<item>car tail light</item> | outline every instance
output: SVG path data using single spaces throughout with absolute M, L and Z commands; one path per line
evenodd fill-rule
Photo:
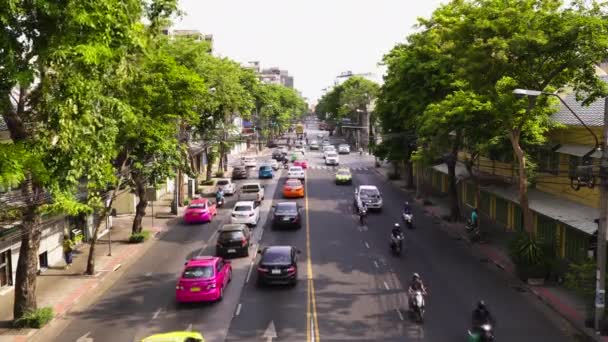
M 212 289 L 216 288 L 216 284 L 214 282 L 213 284 L 209 284 L 207 287 L 207 289 Z
M 184 287 L 182 285 L 178 284 L 176 287 L 176 290 L 184 290 Z
M 296 271 L 296 267 L 294 266 L 289 266 L 291 267 L 287 268 L 287 272 L 290 273 L 292 273 Z
M 247 244 L 247 240 L 246 239 L 242 239 L 241 241 L 242 247 L 245 247 Z
M 259 267 L 256 269 L 260 272 L 267 273 L 269 270 L 267 268 L 263 267 Z

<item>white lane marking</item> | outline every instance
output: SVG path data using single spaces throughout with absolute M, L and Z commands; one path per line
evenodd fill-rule
M 152 272 L 147 272 L 146 274 L 145 272 L 145 277 L 151 277 L 152 276 Z
M 374 266 L 377 268 L 379 268 L 379 265 L 377 261 L 374 261 Z
M 386 289 L 386 290 L 390 290 L 389 286 L 386 281 L 383 281 L 384 285 Z
M 246 283 L 248 283 L 250 279 L 252 272 L 253 265 L 253 261 L 252 261 L 249 268 L 246 279 Z
M 404 319 L 404 318 L 400 310 L 398 309 L 396 309 L 396 311 L 401 321 L 405 320 Z
M 365 241 L 365 245 L 368 250 L 370 247 L 370 245 L 366 242 Z
M 192 331 L 192 324 L 189 324 L 186 329 L 186 331 Z
M 92 342 L 94 341 L 93 338 L 92 338 L 88 336 L 92 333 L 90 331 L 85 334 L 77 339 L 76 342 Z
M 118 263 L 120 264 L 118 264 L 113 267 L 113 271 L 115 271 L 119 269 L 122 265 L 123 264 Z
M 314 324 L 314 320 L 311 316 L 310 322 L 311 332 L 310 331 L 311 342 L 315 342 L 315 335 Z
M 239 303 L 236 310 L 235 316 L 239 316 L 242 306 L 242 305 L 243 304 Z
M 158 318 L 158 317 L 160 314 L 162 310 L 162 308 L 159 308 L 154 314 L 152 319 L 154 319 Z

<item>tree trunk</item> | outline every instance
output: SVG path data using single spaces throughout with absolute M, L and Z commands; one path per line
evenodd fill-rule
M 23 227 L 21 231 L 21 243 L 16 273 L 15 282 L 14 304 L 13 311 L 14 319 L 20 318 L 26 313 L 37 309 L 36 291 L 37 279 L 38 253 L 41 237 L 40 225 L 41 221 L 41 217 L 37 210 L 40 203 L 42 189 L 33 184 L 31 174 L 29 174 L 24 182 L 21 190 L 24 197 L 29 202 L 23 217 Z
M 104 200 L 104 207 L 101 212 L 97 219 L 94 223 L 94 227 L 92 237 L 90 243 L 89 255 L 88 256 L 86 274 L 91 275 L 95 275 L 95 254 L 96 244 L 98 237 L 99 229 L 102 223 L 105 222 L 107 217 L 111 210 L 112 204 L 115 198 L 117 192 L 120 188 L 122 184 L 122 177 L 120 177 L 115 185 L 114 190 L 109 191 L 109 201 L 105 202 Z
M 139 199 L 138 203 L 136 207 L 136 211 L 132 226 L 132 234 L 140 233 L 142 230 L 142 222 L 147 206 L 148 202 L 146 198 L 146 182 L 139 177 L 134 177 L 135 189 L 137 195 Z
M 411 160 L 407 160 L 409 161 L 405 161 L 405 174 L 406 188 L 411 189 L 415 187 L 414 183 L 413 168 L 413 164 Z
M 480 156 L 477 152 L 471 154 L 470 159 L 466 159 L 465 166 L 470 178 L 475 188 L 475 201 L 477 209 L 481 203 L 481 191 L 479 185 L 479 180 L 472 169 L 476 159 Z M 478 227 L 482 227 L 479 223 L 480 217 L 478 214 Z
M 524 228 L 528 233 L 532 234 L 536 233 L 534 228 L 532 212 L 530 210 L 529 206 L 526 169 L 525 161 L 526 161 L 524 152 L 520 145 L 520 129 L 516 129 L 509 132 L 509 137 L 518 162 L 518 178 L 519 198 L 523 219 Z
M 457 155 L 459 146 L 460 134 L 458 132 L 453 144 L 451 153 L 446 161 L 446 163 L 448 170 L 449 185 L 448 186 L 448 195 L 450 202 L 450 220 L 455 223 L 460 217 L 460 207 L 458 197 L 457 185 L 456 172 L 455 170 L 457 162 Z

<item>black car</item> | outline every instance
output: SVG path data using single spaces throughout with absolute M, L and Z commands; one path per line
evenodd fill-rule
M 282 202 L 274 205 L 274 212 L 272 220 L 272 227 L 275 228 L 289 227 L 290 228 L 301 228 L 302 224 L 302 219 L 300 213 L 301 208 L 294 202 Z
M 280 150 L 274 150 L 272 154 L 272 158 L 278 161 L 282 161 L 286 157 L 286 153 Z
M 238 179 L 247 179 L 248 177 L 248 172 L 247 168 L 243 165 L 238 165 L 240 166 L 235 166 L 232 171 L 232 178 L 233 180 Z
M 216 252 L 217 256 L 223 257 L 240 255 L 245 256 L 249 256 L 250 236 L 250 230 L 245 224 L 226 224 L 220 229 L 216 244 Z
M 301 252 L 293 246 L 269 246 L 258 252 L 261 256 L 257 269 L 257 281 L 258 285 L 271 284 L 281 284 L 296 285 L 297 281 L 297 255 Z
M 268 140 L 267 147 L 272 148 L 274 148 L 278 146 L 279 145 L 275 142 L 277 141 L 271 140 L 269 142 Z

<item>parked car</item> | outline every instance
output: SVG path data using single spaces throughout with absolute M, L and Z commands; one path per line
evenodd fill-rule
M 231 279 L 232 273 L 231 263 L 219 257 L 203 256 L 199 256 L 187 261 L 176 287 L 176 299 L 178 303 L 189 302 L 214 301 L 223 300 L 224 291 Z
M 186 209 L 184 213 L 183 219 L 185 224 L 212 222 L 213 217 L 217 215 L 217 209 L 216 204 L 212 202 L 205 198 L 201 198 L 192 200 Z
M 337 171 L 335 180 L 337 185 L 338 184 L 352 184 L 352 175 L 349 169 L 347 168 L 342 168 Z
M 231 217 L 230 222 L 237 224 L 245 224 L 249 226 L 256 226 L 258 223 L 260 218 L 259 215 L 260 210 L 258 205 L 253 201 L 238 201 L 235 205 L 231 213 Z
M 338 147 L 338 153 L 341 154 L 349 154 L 350 152 L 350 146 L 346 144 L 340 144 Z
M 274 211 L 272 221 L 272 228 L 280 228 L 284 227 L 293 228 L 302 228 L 302 222 L 301 215 L 300 213 L 301 209 L 296 202 L 279 202 L 274 207 Z M 296 179 L 295 181 L 299 183 Z
M 264 193 L 264 187 L 259 183 L 244 183 L 241 187 L 238 193 L 238 201 L 250 201 L 261 202 L 264 198 L 265 194 Z
M 239 166 L 234 166 L 232 172 L 232 178 L 233 180 L 242 179 L 247 179 L 248 177 L 248 172 L 247 168 L 243 165 L 237 165 Z
M 373 185 L 360 185 L 355 189 L 354 196 L 354 204 L 357 209 L 362 202 L 369 209 L 375 209 L 379 211 L 383 210 L 382 209 L 383 203 L 382 197 L 377 187 Z
M 253 156 L 244 156 L 243 158 L 242 156 L 242 161 L 246 168 L 247 167 L 251 167 L 255 168 L 257 166 L 257 162 L 255 157 Z
M 301 166 L 291 166 L 288 171 L 287 176 L 287 178 L 294 178 L 303 181 L 305 180 L 305 172 Z
M 220 228 L 216 244 L 216 255 L 222 257 L 237 255 L 245 256 L 245 257 L 249 255 L 250 238 L 251 238 L 250 229 L 244 224 L 225 224 Z
M 273 178 L 273 170 L 271 166 L 269 165 L 261 165 L 258 172 L 258 178 L 262 179 L 267 178 Z
M 287 198 L 294 198 L 292 197 L 300 198 L 305 196 L 305 192 L 304 187 L 301 181 L 297 179 L 288 179 L 285 183 L 285 184 L 283 188 L 283 196 Z
M 308 164 L 306 160 L 300 159 L 298 159 L 293 162 L 293 166 L 300 166 L 304 169 L 307 169 Z
M 298 272 L 297 255 L 301 252 L 293 246 L 269 246 L 258 252 L 261 256 L 257 269 L 257 285 L 274 284 L 283 284 L 296 285 Z
M 339 165 L 339 157 L 337 153 L 333 151 L 329 151 L 325 152 L 325 164 L 328 165 Z
M 224 193 L 224 195 L 233 195 L 236 191 L 236 185 L 229 179 L 225 178 L 221 178 L 216 181 L 216 186 L 219 188 L 217 189 L 221 188 Z

